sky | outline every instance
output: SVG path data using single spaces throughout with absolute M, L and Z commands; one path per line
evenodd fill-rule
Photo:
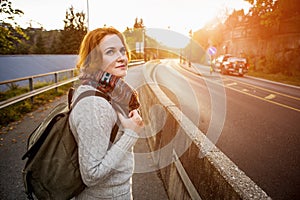
M 63 29 L 64 25 L 65 13 L 73 5 L 75 12 L 81 12 L 88 13 L 89 19 L 89 30 L 105 26 L 112 26 L 123 32 L 128 27 L 132 28 L 136 18 L 142 19 L 147 29 L 147 34 L 161 42 L 169 46 L 178 47 L 184 47 L 188 41 L 190 29 L 194 32 L 204 27 L 207 23 L 219 21 L 225 16 L 230 14 L 234 10 L 244 9 L 245 13 L 249 11 L 250 4 L 243 0 L 148 0 L 150 1 L 142 0 L 12 0 L 12 8 L 22 10 L 25 14 L 14 19 L 21 27 L 26 28 L 30 26 L 37 28 L 42 27 L 47 30 Z M 177 44 L 180 37 L 183 42 L 181 44 Z M 163 32 L 160 30 L 166 30 L 170 32 Z M 186 37 L 182 39 L 181 35 Z
M 83 12 L 87 13 L 87 2 L 89 6 L 89 31 L 105 25 L 112 26 L 123 32 L 127 27 L 132 27 L 136 18 L 142 18 L 146 27 L 151 28 L 169 29 L 188 36 L 189 30 L 195 31 L 200 29 L 208 22 L 219 17 L 228 9 L 229 11 L 234 9 L 238 10 L 243 8 L 247 11 L 250 5 L 243 0 L 151 0 L 147 1 L 143 0 L 12 0 L 12 4 L 13 8 L 17 8 L 23 11 L 24 15 L 16 18 L 18 24 L 25 29 L 31 23 L 32 27 L 39 27 L 43 26 L 46 30 L 63 29 L 66 10 L 73 6 L 76 12 Z

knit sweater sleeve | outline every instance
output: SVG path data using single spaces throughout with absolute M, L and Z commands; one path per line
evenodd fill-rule
M 87 186 L 92 186 L 101 183 L 105 179 L 112 174 L 114 170 L 121 171 L 125 171 L 131 169 L 133 163 L 129 163 L 133 160 L 127 159 L 127 157 L 131 152 L 132 148 L 138 137 L 136 133 L 128 129 L 125 129 L 124 133 L 109 149 L 110 139 L 110 134 L 113 127 L 116 122 L 117 117 L 115 112 L 110 103 L 101 97 L 90 96 L 83 99 L 79 102 L 71 112 L 69 120 L 71 129 L 77 141 L 78 145 L 79 163 L 81 175 L 84 182 Z

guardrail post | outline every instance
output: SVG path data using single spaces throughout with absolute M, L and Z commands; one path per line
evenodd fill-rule
M 58 73 L 56 73 L 58 72 L 54 73 L 55 83 L 58 83 Z M 56 86 L 55 91 L 58 92 L 58 87 L 57 88 Z
M 30 77 L 29 80 L 29 90 L 32 91 L 34 90 L 33 81 L 33 77 Z M 32 97 L 30 97 L 32 105 L 34 103 L 33 99 L 34 99 L 33 95 Z

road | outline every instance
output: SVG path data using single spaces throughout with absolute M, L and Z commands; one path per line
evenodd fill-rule
M 300 199 L 300 176 L 299 172 L 300 120 L 300 92 L 299 88 L 276 84 L 248 77 L 222 76 L 214 73 L 210 76 L 208 67 L 196 66 L 196 73 L 179 66 L 177 61 L 166 60 L 154 68 L 151 76 L 191 120 L 231 159 L 251 178 L 274 199 Z M 28 134 L 45 115 L 44 107 L 34 115 L 29 115 L 24 118 L 25 123 L 19 122 L 12 124 L 1 131 L 0 151 L 1 157 L 0 169 L 2 177 L 0 184 L 1 189 L 0 196 L 4 199 L 12 199 L 7 196 L 17 194 L 23 195 L 23 187 L 20 175 L 21 168 L 24 164 L 20 158 L 23 152 Z M 142 75 L 142 66 L 132 69 L 128 80 L 132 80 L 133 87 L 140 87 L 144 84 L 140 79 Z M 4 69 L 0 67 L 1 75 L 5 74 Z M 12 73 L 18 73 L 23 71 L 16 69 Z M 68 62 L 74 62 L 72 56 Z M 18 61 L 16 57 L 11 60 Z M 49 59 L 46 55 L 43 59 Z M 139 77 L 139 81 L 134 77 Z M 27 59 L 31 59 L 30 55 Z
M 300 159 L 300 123 L 300 91 L 299 87 L 292 87 L 249 77 L 222 76 L 216 73 L 209 74 L 209 68 L 198 65 L 194 66 L 196 73 L 179 66 L 178 60 L 164 60 L 152 70 L 152 77 L 170 97 L 195 124 L 242 170 L 255 182 L 274 199 L 300 199 L 300 171 L 299 167 Z

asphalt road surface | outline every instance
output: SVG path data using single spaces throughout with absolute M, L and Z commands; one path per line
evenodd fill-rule
M 193 70 L 180 67 L 177 60 L 163 60 L 160 64 L 154 67 L 151 76 L 191 120 L 241 169 L 274 199 L 300 199 L 300 172 L 299 167 L 300 147 L 300 88 L 263 81 L 249 77 L 221 76 L 217 73 L 209 74 L 209 68 L 195 64 Z M 31 123 L 17 122 L 1 130 L 0 151 L 1 155 L 0 170 L 1 174 L 0 187 L 0 199 L 24 199 L 23 187 L 20 175 L 20 171 L 24 163 L 20 158 L 24 150 L 27 136 L 45 115 L 44 109 L 51 109 L 50 105 L 32 114 L 27 115 L 24 120 Z M 132 83 L 136 88 L 144 84 L 141 80 L 143 67 L 136 67 L 131 71 L 132 77 Z M 143 181 L 138 183 L 139 187 L 137 194 L 146 195 Z M 145 174 L 137 174 L 138 180 L 148 179 Z M 66 63 L 74 63 L 74 57 L 69 57 Z M 17 73 L 25 70 L 17 68 L 10 73 Z M 50 66 L 43 69 L 40 73 L 47 73 Z M 1 75 L 8 74 L 4 70 L 0 67 Z M 23 76 L 14 74 L 15 78 Z M 48 59 L 47 55 L 42 59 Z M 11 58 L 17 62 L 17 58 Z M 155 189 L 149 183 L 150 188 Z M 155 190 L 155 194 L 161 194 Z M 17 198 L 8 198 L 12 196 Z
M 300 88 L 275 83 L 249 77 L 223 76 L 217 73 L 210 74 L 208 67 L 197 65 L 193 66 L 193 69 L 180 66 L 178 60 L 162 60 L 160 64 L 156 65 L 152 71 L 152 79 L 159 83 L 163 90 L 172 91 L 173 93 L 170 98 L 177 102 L 184 112 L 228 157 L 269 195 L 274 199 L 300 199 L 300 134 Z

